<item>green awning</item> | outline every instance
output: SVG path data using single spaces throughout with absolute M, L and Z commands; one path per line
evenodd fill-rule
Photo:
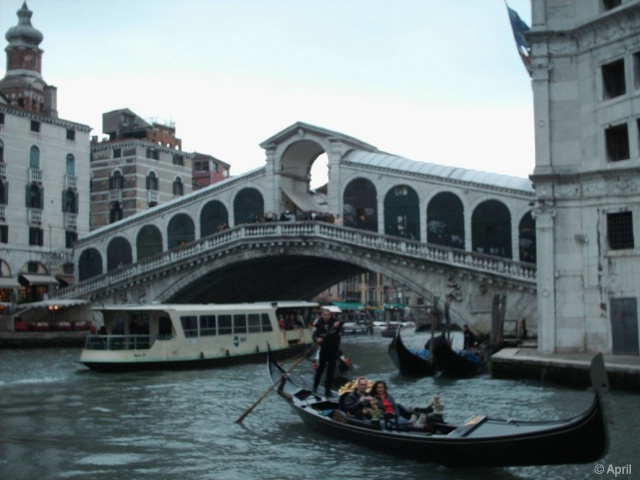
M 364 304 L 357 302 L 332 302 L 332 304 L 338 307 L 342 310 L 358 310 L 362 308 Z

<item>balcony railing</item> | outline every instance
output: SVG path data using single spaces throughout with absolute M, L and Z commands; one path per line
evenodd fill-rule
M 121 202 L 122 200 L 122 190 L 118 189 L 114 190 L 110 190 L 109 193 L 109 201 L 113 202 L 114 201 Z
M 0 176 L 5 176 L 7 175 L 6 170 L 7 172 L 7 164 L 5 163 L 0 163 Z
M 28 208 L 27 211 L 28 218 L 27 219 L 28 222 L 34 224 L 40 224 L 42 221 L 42 210 L 40 209 L 32 208 Z
M 66 213 L 65 212 L 64 217 L 65 228 L 73 228 L 77 227 L 77 214 L 73 213 Z
M 29 175 L 28 182 L 31 183 L 42 183 L 43 177 L 43 171 L 40 169 L 30 168 L 28 171 L 28 177 Z
M 72 175 L 65 175 L 65 187 L 66 189 L 73 188 L 77 188 L 77 177 Z
M 159 192 L 156 190 L 148 190 L 148 203 L 158 203 L 159 199 Z

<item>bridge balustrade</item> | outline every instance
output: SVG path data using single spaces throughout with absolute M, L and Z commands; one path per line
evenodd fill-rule
M 504 276 L 535 286 L 536 270 L 535 265 L 486 254 L 465 251 L 443 246 L 397 237 L 321 222 L 307 221 L 309 222 L 278 222 L 241 225 L 175 248 L 171 250 L 129 266 L 125 266 L 60 290 L 56 294 L 56 298 L 80 298 L 95 291 L 141 276 L 159 272 L 169 266 L 201 258 L 203 253 L 230 246 L 247 239 L 289 238 L 293 239 L 305 236 L 336 241 L 385 253 L 398 254 L 405 257 L 412 257 L 420 261 L 431 261 L 453 267 Z

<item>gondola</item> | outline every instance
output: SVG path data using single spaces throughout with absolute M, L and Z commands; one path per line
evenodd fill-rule
M 485 369 L 488 361 L 488 346 L 483 345 L 478 350 L 478 354 L 472 353 L 462 353 L 453 350 L 449 342 L 442 335 L 434 340 L 435 345 L 432 353 L 436 369 L 441 375 L 446 377 L 461 378 L 474 376 Z
M 398 369 L 401 375 L 418 377 L 431 376 L 436 373 L 436 366 L 430 353 L 425 359 L 417 355 L 409 350 L 402 341 L 399 327 L 396 331 L 392 341 L 388 348 L 388 352 L 392 360 Z
M 604 412 L 602 407 L 600 388 L 607 383 L 602 355 L 598 354 L 591 362 L 591 376 L 595 391 L 593 402 L 588 410 L 573 418 L 557 421 L 521 421 L 496 419 L 483 416 L 474 416 L 461 425 L 451 425 L 444 422 L 437 422 L 430 431 L 388 429 L 367 420 L 358 420 L 339 410 L 338 398 L 324 398 L 299 385 L 295 375 L 286 375 L 270 354 L 268 364 L 270 377 L 273 383 L 279 382 L 278 392 L 308 426 L 335 439 L 344 440 L 393 455 L 423 462 L 440 464 L 452 467 L 495 467 L 592 463 L 603 457 L 608 450 L 608 437 Z
M 486 365 L 488 359 L 483 357 L 466 356 L 454 351 L 444 335 L 440 335 L 434 338 L 428 351 L 428 356 L 424 358 L 409 350 L 404 344 L 401 337 L 400 330 L 397 330 L 388 350 L 389 354 L 401 375 L 417 377 L 431 376 L 438 374 L 446 377 L 459 378 L 469 377 L 478 374 Z

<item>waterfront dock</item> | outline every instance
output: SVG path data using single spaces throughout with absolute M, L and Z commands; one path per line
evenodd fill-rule
M 491 373 L 493 378 L 514 379 L 533 379 L 581 388 L 586 388 L 590 386 L 589 367 L 593 354 L 585 353 L 543 354 L 534 349 L 526 348 L 504 348 L 491 356 Z M 636 392 L 640 392 L 640 356 L 604 354 L 605 366 L 610 385 L 610 389 Z
M 58 347 L 80 347 L 84 346 L 86 337 L 90 332 L 89 331 L 66 331 L 14 332 L 8 331 L 0 332 L 0 348 L 35 348 Z

